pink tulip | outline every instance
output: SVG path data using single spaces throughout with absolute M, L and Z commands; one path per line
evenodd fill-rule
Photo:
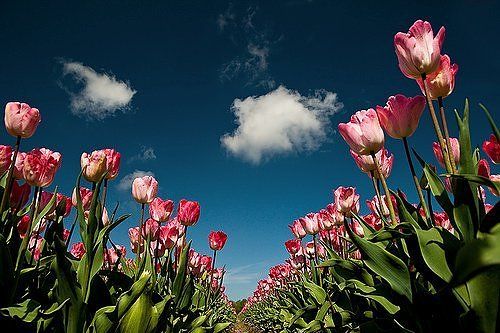
M 439 213 L 435 212 L 434 213 L 434 220 L 437 226 L 439 226 L 451 232 L 455 231 L 454 230 L 454 229 L 447 214 L 444 212 Z
M 15 137 L 28 138 L 32 136 L 41 120 L 40 114 L 39 110 L 35 108 L 31 108 L 28 104 L 24 103 L 14 102 L 8 102 L 5 108 L 5 117 L 4 119 L 7 132 L 11 135 Z
M 150 176 L 144 176 L 142 177 L 135 178 L 132 184 L 132 195 L 137 202 L 143 204 L 147 203 L 151 203 L 157 194 L 158 188 L 158 183 L 154 177 Z
M 498 164 L 500 163 L 500 144 L 495 135 L 491 133 L 489 141 L 484 141 L 482 148 L 486 155 L 491 159 L 493 163 Z
M 362 110 L 357 112 L 351 116 L 350 122 L 346 123 L 340 123 L 338 127 L 340 134 L 353 151 L 362 155 L 367 155 L 378 152 L 383 147 L 384 141 L 384 134 L 380 126 L 376 111 L 372 108 L 367 110 Z
M 24 152 L 18 152 L 17 157 L 16 155 L 16 160 L 13 171 L 13 175 L 14 179 L 23 179 L 24 177 L 23 173 L 24 165 L 24 161 L 26 157 L 27 154 Z
M 450 143 L 452 152 L 451 152 L 455 162 L 455 165 L 459 165 L 460 161 L 460 146 L 459 142 L 457 138 L 450 138 Z M 433 142 L 433 151 L 435 156 L 439 163 L 443 168 L 445 167 L 443 157 L 442 151 L 440 146 L 437 142 Z
M 305 216 L 306 217 L 299 218 L 299 220 L 307 234 L 312 235 L 316 235 L 319 231 L 319 224 L 318 217 L 316 213 L 310 213 Z
M 429 95 L 431 99 L 436 100 L 440 97 L 445 98 L 453 92 L 455 84 L 455 77 L 458 70 L 458 65 L 454 64 L 451 64 L 451 61 L 448 55 L 441 55 L 438 69 L 434 72 L 426 76 L 426 84 L 428 89 Z M 423 94 L 425 94 L 425 90 L 422 81 L 417 80 Z
M 28 202 L 31 191 L 31 187 L 26 183 L 22 184 L 24 185 L 19 185 L 17 181 L 13 180 L 12 185 L 10 196 L 10 207 L 13 209 L 20 209 L 24 207 L 27 203 Z
M 400 69 L 405 76 L 409 78 L 417 79 L 424 75 L 430 74 L 436 71 L 439 65 L 441 49 L 445 34 L 445 28 L 441 27 L 435 38 L 430 22 L 417 20 L 410 28 L 408 33 L 398 32 L 394 38 L 394 45 L 399 64 Z
M 360 169 L 362 171 L 366 173 L 371 177 L 371 172 L 373 172 L 376 179 L 380 178 L 375 164 L 371 155 L 362 155 L 358 154 L 351 150 L 350 151 L 351 155 L 353 158 L 356 164 Z M 394 155 L 390 153 L 387 149 L 383 148 L 375 154 L 376 159 L 384 177 L 384 178 L 388 178 L 392 170 L 394 159 Z
M 355 234 L 360 237 L 364 237 L 364 232 L 363 228 L 359 222 L 355 220 L 353 220 L 349 223 L 351 229 L 354 233 Z
M 67 241 L 70 235 L 70 230 L 69 230 L 65 228 L 64 227 L 62 233 L 61 237 L 62 235 L 62 239 L 65 243 Z
M 292 239 L 285 242 L 285 246 L 290 255 L 292 255 L 292 256 L 298 253 L 301 249 L 302 248 L 301 241 L 300 239 Z
M 197 223 L 200 215 L 200 206 L 198 202 L 194 201 L 189 201 L 185 199 L 181 199 L 179 203 L 178 212 L 177 218 L 182 225 L 187 226 L 191 226 Z
M 478 175 L 487 178 L 491 181 L 497 183 L 495 182 L 500 182 L 500 175 L 491 175 L 490 171 L 490 167 L 486 159 L 481 159 L 478 164 Z M 499 194 L 495 187 L 489 187 L 491 193 L 498 197 Z
M 105 153 L 101 150 L 97 150 L 89 154 L 85 152 L 81 154 L 81 167 L 84 178 L 88 181 L 93 183 L 99 182 L 107 170 L 106 168 L 107 164 L 107 158 Z
M 301 239 L 306 236 L 306 232 L 303 227 L 300 221 L 301 220 L 296 220 L 291 224 L 293 225 L 289 225 L 289 227 L 291 231 L 295 236 L 296 238 Z
M 40 259 L 41 253 L 43 246 L 43 241 L 44 241 L 43 237 L 34 235 L 30 238 L 28 248 L 32 255 L 34 260 L 37 261 Z
M 337 210 L 337 205 L 336 207 L 335 203 L 331 203 L 327 205 L 325 209 L 328 213 L 330 216 L 330 218 L 337 227 L 343 225 L 344 217 L 343 213 Z
M 209 242 L 209 246 L 212 250 L 217 251 L 221 251 L 224 246 L 227 240 L 227 235 L 222 231 L 211 231 L 208 237 Z
M 84 212 L 90 209 L 93 193 L 90 189 L 83 187 L 79 187 L 79 190 L 81 198 L 83 208 Z M 76 207 L 77 207 L 76 187 L 73 191 L 72 198 L 72 205 Z
M 161 198 L 157 197 L 156 198 L 155 197 L 151 203 L 150 202 L 149 209 L 150 217 L 155 220 L 159 222 L 163 222 L 168 221 L 169 218 L 173 210 L 174 206 L 174 202 L 171 200 L 162 200 Z
M 150 244 L 150 252 L 154 258 L 161 258 L 165 253 L 167 249 L 164 242 L 160 241 L 160 239 L 156 239 L 158 240 L 151 241 Z
M 144 246 L 143 242 L 139 242 L 140 234 L 139 227 L 135 227 L 133 228 L 129 228 L 128 233 L 130 241 L 131 248 L 133 253 L 142 253 L 144 250 Z
M 109 180 L 116 178 L 118 174 L 120 165 L 121 155 L 121 154 L 113 149 L 104 149 L 102 150 L 106 157 L 106 169 L 107 173 L 105 178 Z
M 61 162 L 61 154 L 45 148 L 38 149 L 35 149 L 25 155 L 23 173 L 23 177 L 30 186 L 47 187 L 53 182 L 55 174 L 60 166 Z
M 358 214 L 360 206 L 359 201 L 360 196 L 356 193 L 356 189 L 353 187 L 344 187 L 340 186 L 334 191 L 334 195 L 335 203 L 337 210 L 341 212 L 346 216 L 351 216 L 352 212 Z
M 490 175 L 490 181 L 497 184 L 498 185 L 500 185 L 500 175 L 496 174 L 498 175 Z M 490 190 L 493 195 L 498 196 L 500 195 L 498 191 L 493 187 L 489 187 Z
M 379 218 L 382 218 L 382 216 L 387 218 L 390 214 L 389 210 L 387 206 L 387 200 L 385 195 L 381 195 L 382 204 L 380 204 L 377 196 L 374 196 L 372 200 L 366 200 L 366 203 L 369 208 L 374 215 Z M 397 208 L 396 210 L 397 204 L 396 199 L 392 194 L 391 196 L 391 200 L 397 216 Z
M 374 214 L 372 213 L 363 216 L 363 220 L 369 225 L 377 231 L 381 229 L 383 226 L 382 220 Z
M 331 230 L 336 225 L 337 221 L 335 216 L 325 209 L 321 209 L 317 214 L 317 216 L 319 224 L 321 230 Z
M 167 249 L 172 249 L 175 245 L 178 239 L 179 235 L 179 230 L 178 228 L 175 224 L 169 223 L 165 225 L 160 227 L 160 229 L 159 236 L 160 240 Z
M 0 146 L 0 175 L 1 175 L 6 171 L 9 169 L 11 163 L 13 151 L 11 146 L 1 145 Z
M 142 237 L 145 239 L 150 238 L 150 240 L 156 240 L 158 236 L 159 232 L 159 223 L 156 221 L 150 218 L 145 221 L 142 226 Z
M 415 131 L 418 125 L 421 116 L 425 108 L 426 102 L 425 98 L 422 96 L 408 97 L 398 94 L 394 96 L 390 96 L 385 106 L 377 106 L 376 108 L 380 123 L 385 132 L 390 136 L 396 139 L 400 139 L 411 136 Z
M 75 258 L 80 260 L 84 255 L 86 252 L 83 242 L 79 242 L 73 244 L 70 250 L 70 252 Z

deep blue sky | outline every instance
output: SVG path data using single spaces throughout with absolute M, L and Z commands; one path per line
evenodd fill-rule
M 330 118 L 334 130 L 339 121 L 346 121 L 352 112 L 385 103 L 387 96 L 398 93 L 413 95 L 420 93 L 416 83 L 404 77 L 398 69 L 392 43 L 395 32 L 406 31 L 417 18 L 429 20 L 436 31 L 442 24 L 447 28 L 444 49 L 460 67 L 455 91 L 445 104 L 461 109 L 465 97 L 471 97 L 474 144 L 480 144 L 490 130 L 476 103 L 483 102 L 494 112 L 499 103 L 500 52 L 497 23 L 500 12 L 498 3 L 486 1 L 407 3 L 383 3 L 308 1 L 291 0 L 282 2 L 210 2 L 109 1 L 104 4 L 97 1 L 54 1 L 42 4 L 37 1 L 4 1 L 0 7 L 0 69 L 0 102 L 24 101 L 40 109 L 43 121 L 32 139 L 23 143 L 23 150 L 44 146 L 63 153 L 63 163 L 55 182 L 69 195 L 79 170 L 80 152 L 112 146 L 123 154 L 121 174 L 111 187 L 110 201 L 121 201 L 123 211 L 135 214 L 112 237 L 120 243 L 127 243 L 126 229 L 136 224 L 139 207 L 132 202 L 128 191 L 121 191 L 116 187 L 121 178 L 135 170 L 152 171 L 160 183 L 160 195 L 177 201 L 184 197 L 201 201 L 203 215 L 198 225 L 189 232 L 197 249 L 207 253 L 206 236 L 210 230 L 224 229 L 230 236 L 227 245 L 218 260 L 226 265 L 231 275 L 227 282 L 228 294 L 235 299 L 248 296 L 258 280 L 266 275 L 268 267 L 286 258 L 283 242 L 290 237 L 287 224 L 304 213 L 317 210 L 332 200 L 330 191 L 340 185 L 357 186 L 363 200 L 373 195 L 367 178 L 358 171 L 338 133 L 330 130 L 327 140 L 315 151 L 279 155 L 255 165 L 231 155 L 221 146 L 220 137 L 235 130 L 234 116 L 230 109 L 234 99 L 266 94 L 281 84 L 306 96 L 321 88 L 336 93 L 344 108 Z M 101 73 L 111 73 L 119 80 L 127 82 L 136 92 L 127 109 L 101 121 L 90 121 L 71 112 L 69 91 L 78 89 L 70 77 L 62 75 L 62 62 L 79 62 Z M 396 155 L 395 168 L 389 182 L 391 186 L 406 188 L 410 198 L 415 198 L 400 142 L 388 138 L 386 147 Z M 416 134 L 410 140 L 417 150 L 434 163 L 430 147 L 433 136 L 427 111 Z M 265 64 L 248 57 L 249 44 L 266 49 Z M 248 67 L 240 72 L 224 71 L 228 64 L 248 61 Z M 149 147 L 154 150 L 155 159 L 141 160 L 133 157 Z M 0 131 L 1 144 L 14 143 L 5 131 Z

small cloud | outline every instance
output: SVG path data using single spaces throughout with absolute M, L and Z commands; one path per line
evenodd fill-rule
M 157 159 L 154 149 L 155 148 L 142 146 L 141 151 L 137 154 L 129 158 L 128 163 L 131 163 L 135 161 L 145 161 Z
M 340 110 L 343 106 L 338 100 L 335 93 L 324 90 L 318 90 L 311 96 L 303 96 L 297 92 L 281 86 L 275 90 L 261 96 L 248 97 L 244 100 L 234 99 L 231 109 L 236 118 L 237 128 L 231 133 L 227 133 L 221 137 L 221 145 L 230 153 L 254 164 L 258 164 L 264 159 L 269 159 L 275 155 L 296 152 L 317 150 L 325 140 L 330 130 L 330 122 L 329 117 Z
M 62 87 L 69 93 L 71 102 L 70 107 L 73 114 L 80 116 L 88 120 L 102 120 L 108 117 L 115 115 L 117 111 L 122 111 L 128 109 L 133 97 L 136 93 L 129 83 L 119 80 L 113 74 L 101 73 L 97 73 L 94 69 L 79 62 L 62 60 L 63 76 L 70 76 L 78 86 L 77 91 L 72 91 L 66 87 Z
M 135 171 L 126 175 L 118 182 L 117 187 L 118 189 L 123 191 L 130 190 L 131 188 L 132 183 L 135 178 L 146 176 L 153 176 L 154 178 L 154 173 L 149 171 L 147 171 L 135 170 Z
M 217 18 L 216 23 L 219 29 L 219 31 L 223 31 L 226 27 L 234 21 L 235 17 L 235 15 L 233 11 L 232 4 L 230 4 L 228 8 L 225 12 L 220 14 Z

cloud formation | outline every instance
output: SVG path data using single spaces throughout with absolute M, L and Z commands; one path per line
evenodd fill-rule
M 343 105 L 339 102 L 335 93 L 323 90 L 317 90 L 313 96 L 303 96 L 296 91 L 290 90 L 282 85 L 275 90 L 261 96 L 253 96 L 242 99 L 235 99 L 230 110 L 235 114 L 237 127 L 232 133 L 228 133 L 221 137 L 221 144 L 228 152 L 253 164 L 257 164 L 278 154 L 316 150 L 325 140 L 330 129 L 330 122 L 329 117 L 340 110 Z
M 154 173 L 149 171 L 147 171 L 135 170 L 135 171 L 126 175 L 118 182 L 117 187 L 119 190 L 126 191 L 131 189 L 131 186 L 134 179 L 139 177 L 148 176 L 153 176 L 154 178 Z
M 80 116 L 88 120 L 101 120 L 114 115 L 119 111 L 127 110 L 136 92 L 127 82 L 117 79 L 114 75 L 105 73 L 98 73 L 94 69 L 79 62 L 62 60 L 63 75 L 71 77 L 77 85 L 77 89 L 73 91 L 66 87 L 62 87 L 70 94 L 70 107 L 73 114 Z
M 135 161 L 142 161 L 155 160 L 157 157 L 155 153 L 154 148 L 150 147 L 142 146 L 141 151 L 137 154 L 129 158 L 128 162 L 131 163 Z

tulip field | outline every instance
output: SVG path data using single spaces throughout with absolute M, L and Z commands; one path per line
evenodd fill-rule
M 334 188 L 331 203 L 317 212 L 307 213 L 289 224 L 291 237 L 284 245 L 289 255 L 283 262 L 270 268 L 268 276 L 261 280 L 240 311 L 225 293 L 225 266 L 216 255 L 224 249 L 228 236 L 222 231 L 212 231 L 206 237 L 211 253 L 203 254 L 195 251 L 199 239 L 190 239 L 190 231 L 200 220 L 200 203 L 187 198 L 176 202 L 165 198 L 154 176 L 144 176 L 133 179 L 130 195 L 140 210 L 139 220 L 133 220 L 130 214 L 121 215 L 107 189 L 120 172 L 121 154 L 112 148 L 82 153 L 72 193 L 60 193 L 53 179 L 61 166 L 61 154 L 44 147 L 23 152 L 23 141 L 29 140 L 42 123 L 41 111 L 23 102 L 8 102 L 5 107 L 5 128 L 13 141 L 0 144 L 0 288 L 0 322 L 4 332 L 277 332 L 499 332 L 500 326 L 500 203 L 486 201 L 486 196 L 497 198 L 500 191 L 500 175 L 492 174 L 500 161 L 500 132 L 491 113 L 482 105 L 474 105 L 466 100 L 460 110 L 449 109 L 445 102 L 454 89 L 458 66 L 442 51 L 445 35 L 444 26 L 435 34 L 429 22 L 417 20 L 406 33 L 399 32 L 394 37 L 395 51 L 402 75 L 415 82 L 415 96 L 409 97 L 399 94 L 389 97 L 385 105 L 355 112 L 345 123 L 338 124 L 338 131 L 345 142 L 345 159 L 353 159 L 360 171 L 357 175 L 373 188 L 373 197 L 361 198 L 347 176 L 343 184 L 330 184 Z M 435 142 L 429 148 L 436 160 L 426 161 L 412 145 L 412 134 L 419 130 L 420 117 L 431 117 Z M 395 156 L 384 147 L 385 140 L 399 140 L 405 152 L 401 168 L 411 179 L 411 188 L 402 188 L 390 178 Z M 471 142 L 470 121 L 487 121 L 492 131 L 481 136 L 482 147 L 474 147 Z M 129 244 L 119 244 L 112 240 L 117 226 L 125 222 L 131 226 L 128 230 Z M 370 213 L 362 216 L 360 207 L 366 203 Z

